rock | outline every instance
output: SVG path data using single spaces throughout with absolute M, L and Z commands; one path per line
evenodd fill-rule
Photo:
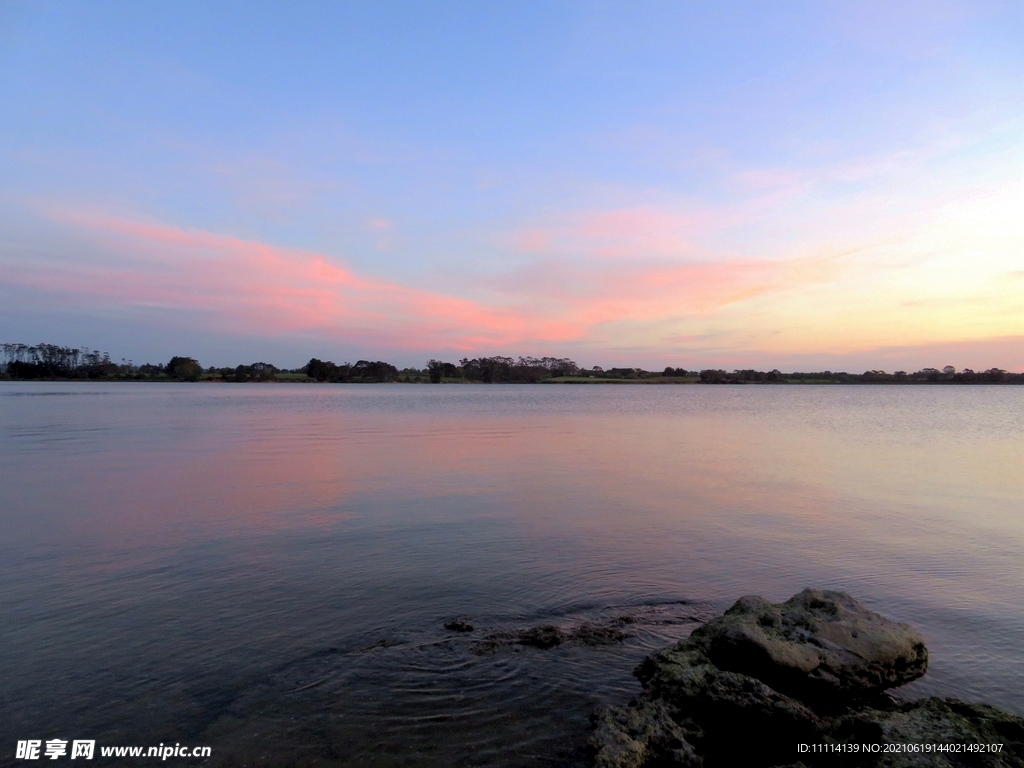
M 542 625 L 524 629 L 511 629 L 499 631 L 488 634 L 472 646 L 471 651 L 479 655 L 492 654 L 504 647 L 524 645 L 545 650 L 558 646 L 565 642 L 590 646 L 608 645 L 621 642 L 632 635 L 619 628 L 620 621 L 616 620 L 610 623 L 596 622 L 584 622 L 575 628 L 563 629 L 554 625 Z M 453 620 L 444 625 L 450 630 L 468 632 L 473 630 L 473 626 L 459 620 Z M 469 628 L 459 630 L 458 626 L 464 626 Z
M 459 619 L 455 619 L 445 623 L 444 626 L 448 630 L 461 633 L 466 633 L 473 632 L 474 628 L 472 624 L 466 621 Z
M 663 704 L 649 700 L 623 708 L 602 708 L 593 715 L 594 732 L 589 743 L 594 753 L 594 763 L 597 768 L 639 768 L 650 765 L 669 766 L 701 766 L 703 762 L 686 739 L 686 734 L 674 721 Z
M 786 602 L 778 605 L 756 596 L 741 597 L 723 616 L 706 623 L 691 634 L 690 644 L 701 649 L 718 668 L 755 677 L 776 690 L 820 707 L 844 706 L 917 679 L 926 672 L 928 657 L 923 637 L 909 625 L 893 621 L 869 610 L 847 593 L 806 589 Z
M 565 636 L 561 629 L 553 625 L 543 625 L 521 631 L 518 636 L 518 643 L 542 649 L 547 649 L 561 644 L 564 640 Z
M 1024 768 L 1024 719 L 989 706 L 939 698 L 900 703 L 883 694 L 886 690 L 918 678 L 926 671 L 928 656 L 922 638 L 913 628 L 871 612 L 846 593 L 806 590 L 782 604 L 773 604 L 759 597 L 743 597 L 722 616 L 708 621 L 683 641 L 649 656 L 634 670 L 644 692 L 626 708 L 600 710 L 594 717 L 595 728 L 591 741 L 596 764 L 605 768 L 652 768 L 663 765 L 816 768 Z M 858 745 L 856 751 L 797 751 L 797 744 L 827 745 L 831 743 Z M 912 745 L 910 750 L 885 752 L 885 745 Z M 921 745 L 949 745 L 960 752 L 925 747 Z M 864 749 L 864 745 L 879 745 L 878 751 Z
M 684 730 L 689 740 L 708 761 L 708 765 L 769 765 L 790 760 L 794 755 L 795 744 L 817 740 L 826 724 L 806 705 L 774 690 L 764 683 L 750 676 L 720 669 L 710 661 L 697 644 L 687 640 L 646 658 L 634 673 L 644 687 L 644 698 L 662 703 Z
M 624 641 L 629 635 L 617 627 L 600 624 L 585 622 L 573 631 L 570 637 L 575 642 L 587 645 L 607 645 Z
M 869 708 L 838 718 L 829 734 L 833 740 L 852 744 L 967 745 L 1003 745 L 999 752 L 905 752 L 873 754 L 856 753 L 846 756 L 844 766 L 884 766 L 888 768 L 958 768 L 962 766 L 983 766 L 995 768 L 1024 768 L 1024 719 L 983 704 L 970 704 L 954 699 L 934 697 L 926 699 L 895 704 L 884 710 Z
M 778 605 L 759 597 L 743 597 L 722 616 L 710 619 L 682 642 L 648 656 L 634 671 L 644 690 L 638 700 L 625 709 L 603 710 L 596 716 L 592 744 L 599 765 L 652 768 L 676 760 L 701 760 L 704 768 L 723 766 L 841 766 L 835 754 L 797 754 L 797 745 L 827 743 L 840 719 L 851 734 L 869 730 L 874 720 L 852 720 L 854 708 L 880 719 L 899 708 L 883 692 L 924 675 L 928 656 L 921 635 L 910 627 L 868 610 L 846 593 L 807 590 Z M 896 721 L 884 720 L 892 730 Z
M 512 641 L 507 638 L 492 634 L 477 642 L 472 647 L 472 652 L 479 656 L 494 654 L 503 647 L 509 645 Z

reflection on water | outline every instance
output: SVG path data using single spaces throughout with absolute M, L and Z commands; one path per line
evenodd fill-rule
M 418 765 L 578 764 L 591 709 L 600 702 L 623 702 L 638 689 L 629 672 L 646 651 L 689 633 L 697 620 L 747 592 L 782 600 L 807 585 L 846 589 L 877 610 L 916 623 L 929 639 L 933 667 L 915 691 L 987 700 L 1024 714 L 1024 410 L 1024 389 L 1004 387 L 697 387 L 162 385 L 10 384 L 0 385 L 0 610 L 0 741 L 11 746 L 17 738 L 95 738 L 102 744 L 199 743 L 214 746 L 214 763 Z M 624 642 L 594 646 L 569 642 L 548 651 L 514 644 L 481 653 L 480 637 L 548 623 L 566 628 L 630 616 Z M 473 634 L 451 633 L 442 624 L 456 615 L 474 623 Z

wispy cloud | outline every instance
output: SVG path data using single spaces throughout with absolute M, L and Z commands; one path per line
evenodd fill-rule
M 586 263 L 572 261 L 542 260 L 526 265 L 490 281 L 491 286 L 501 293 L 529 301 L 536 307 L 558 307 L 568 316 L 573 316 L 587 328 L 611 321 L 667 319 L 708 315 L 734 304 L 762 295 L 835 280 L 842 272 L 844 253 L 781 260 L 758 260 L 743 258 L 684 263 L 645 260 L 639 263 L 625 261 Z
M 251 335 L 318 334 L 329 338 L 409 349 L 449 349 L 486 352 L 501 349 L 527 349 L 534 344 L 601 344 L 601 325 L 624 321 L 670 321 L 675 318 L 707 314 L 752 297 L 834 278 L 841 269 L 841 254 L 774 261 L 736 259 L 713 262 L 677 263 L 663 260 L 612 258 L 593 268 L 557 261 L 540 261 L 494 280 L 476 299 L 430 291 L 358 273 L 328 255 L 212 233 L 76 210 L 50 214 L 91 245 L 90 253 L 73 258 L 7 260 L 2 281 L 83 305 L 117 306 L 139 312 L 150 310 L 178 311 L 199 318 L 213 332 Z M 597 218 L 595 237 L 629 232 L 630 225 L 650 222 L 650 217 L 628 215 Z
M 471 300 L 422 290 L 358 274 L 320 253 L 274 246 L 201 231 L 81 213 L 63 213 L 58 218 L 87 234 L 106 254 L 105 258 L 55 262 L 21 261 L 6 264 L 4 282 L 48 293 L 75 297 L 78 302 L 115 303 L 138 309 L 167 308 L 207 316 L 211 331 L 271 335 L 315 332 L 329 337 L 374 342 L 409 349 L 447 348 L 466 349 L 575 338 L 581 334 L 581 326 L 555 318 L 533 317 L 511 309 L 485 306 Z

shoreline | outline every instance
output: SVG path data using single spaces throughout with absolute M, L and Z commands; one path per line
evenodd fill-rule
M 401 379 L 390 381 L 324 381 L 304 376 L 290 375 L 268 379 L 234 381 L 221 377 L 202 377 L 195 379 L 180 379 L 168 377 L 135 377 L 81 378 L 55 377 L 23 378 L 7 378 L 0 376 L 0 383 L 154 383 L 177 384 L 316 384 L 327 385 L 400 384 L 483 385 L 487 386 L 530 385 L 583 385 L 590 386 L 607 385 L 686 386 L 696 385 L 709 386 L 876 386 L 884 387 L 901 386 L 1024 386 L 1024 374 L 1010 374 L 1020 376 L 1020 380 L 998 381 L 937 381 L 917 380 L 895 381 L 857 381 L 786 379 L 778 381 L 751 381 L 743 380 L 707 382 L 699 380 L 680 380 L 652 378 L 622 379 L 579 377 L 571 378 L 554 378 L 531 382 L 489 382 L 462 380 L 437 382 Z

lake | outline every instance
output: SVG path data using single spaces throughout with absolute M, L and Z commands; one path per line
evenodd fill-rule
M 931 656 L 929 675 L 903 690 L 906 695 L 949 695 L 1024 710 L 1024 387 L 404 385 L 41 383 L 0 383 L 0 764 L 13 763 L 15 739 L 94 739 L 105 745 L 208 744 L 214 765 L 573 766 L 583 764 L 589 713 L 601 703 L 623 704 L 640 689 L 630 672 L 646 653 L 680 638 L 745 593 L 781 601 L 807 586 L 847 590 L 875 611 L 916 625 L 926 636 Z M 569 642 L 547 650 L 505 642 L 523 629 L 550 623 L 572 632 L 617 621 L 628 637 L 608 644 Z M 452 618 L 473 624 L 473 633 L 445 629 Z

